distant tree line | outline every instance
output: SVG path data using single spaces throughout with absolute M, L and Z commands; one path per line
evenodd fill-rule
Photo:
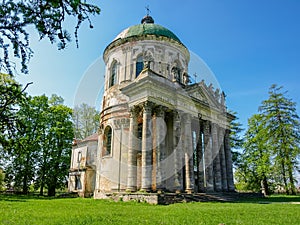
M 296 103 L 286 97 L 287 92 L 282 91 L 282 87 L 276 85 L 272 85 L 269 90 L 269 98 L 262 102 L 257 114 L 253 115 L 248 121 L 248 127 L 243 137 L 241 137 L 241 124 L 235 121 L 232 124 L 232 144 L 234 148 L 240 150 L 233 153 L 234 159 L 236 187 L 239 190 L 262 191 L 263 194 L 268 195 L 275 190 L 281 190 L 288 194 L 296 195 L 296 179 L 295 174 L 299 169 L 300 141 L 300 130 L 299 117 L 296 111 Z M 239 143 L 236 145 L 233 143 Z
M 96 131 L 97 118 L 99 118 L 98 113 L 94 108 L 84 104 L 75 108 L 76 114 L 74 114 L 72 109 L 64 105 L 64 100 L 56 95 L 52 95 L 49 99 L 46 95 L 38 96 L 29 96 L 21 85 L 16 82 L 11 76 L 7 75 L 1 74 L 0 87 L 0 110 L 1 114 L 0 123 L 0 190 L 5 188 L 27 193 L 31 190 L 38 190 L 42 196 L 46 189 L 48 196 L 54 196 L 57 189 L 65 188 L 67 180 L 74 133 L 81 133 L 80 139 L 82 139 Z M 93 129 L 83 126 L 79 128 L 78 123 L 88 125 L 93 124 Z M 72 120 L 75 116 L 76 121 Z

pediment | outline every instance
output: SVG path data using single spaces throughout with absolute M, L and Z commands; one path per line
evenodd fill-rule
M 194 90 L 193 92 L 189 93 L 190 96 L 200 101 L 208 103 L 207 98 L 201 89 L 197 89 L 199 90 Z
M 193 85 L 188 88 L 187 89 L 188 94 L 194 99 L 194 101 L 201 103 L 204 103 L 209 105 L 209 107 L 218 108 L 222 108 L 221 95 L 218 90 L 214 91 L 211 87 L 212 86 L 207 87 L 206 85 L 202 83 L 198 83 L 198 84 Z

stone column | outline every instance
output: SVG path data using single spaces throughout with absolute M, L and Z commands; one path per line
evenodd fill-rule
M 219 144 L 218 129 L 218 125 L 214 123 L 212 125 L 212 143 L 213 161 L 214 180 L 214 190 L 218 192 L 222 191 L 221 173 L 221 169 L 219 151 Z
M 193 149 L 192 136 L 191 121 L 191 117 L 189 114 L 185 114 L 184 119 L 185 123 L 184 124 L 184 138 L 185 136 L 184 143 L 184 149 L 185 163 L 185 167 L 186 187 L 186 192 L 191 194 L 194 189 L 194 173 L 193 154 Z
M 224 143 L 224 138 L 225 132 L 224 128 L 219 128 L 219 135 L 220 153 L 220 162 L 221 166 L 222 184 L 222 191 L 224 192 L 228 191 L 227 177 L 226 162 L 225 154 Z
M 137 158 L 136 154 L 138 149 L 137 150 L 138 145 L 137 140 L 138 126 L 137 124 L 138 108 L 134 107 L 133 106 L 130 110 L 130 121 L 129 132 L 128 153 L 128 174 L 127 187 L 127 191 L 136 191 L 137 187 Z
M 145 102 L 143 106 L 143 118 L 142 139 L 142 180 L 141 189 L 144 191 L 149 191 L 151 190 L 152 178 L 152 164 L 151 166 L 152 158 L 152 127 L 151 123 L 152 105 L 150 102 Z
M 203 168 L 204 164 L 203 143 L 202 136 L 201 125 L 197 134 L 198 138 L 197 150 L 198 154 L 198 191 L 203 192 L 204 192 L 204 166 Z
M 181 137 L 181 128 L 180 123 L 181 125 L 181 120 L 180 115 L 176 112 L 174 112 L 173 121 L 173 145 L 175 158 L 174 175 L 174 188 L 176 192 L 176 193 L 180 193 L 183 189 L 182 170 L 183 169 L 182 152 L 183 149 Z
M 213 192 L 214 190 L 213 171 L 212 149 L 211 139 L 210 122 L 211 121 L 204 121 L 204 149 L 205 167 L 205 187 L 207 192 Z
M 164 160 L 165 156 L 165 138 L 166 132 L 167 131 L 162 128 L 165 128 L 163 122 L 164 122 L 165 112 L 166 108 L 159 106 L 161 107 L 156 108 L 155 114 L 156 120 L 156 125 L 155 123 L 156 131 L 155 137 L 156 143 L 156 189 L 159 193 L 160 192 L 164 189 L 165 189 L 165 180 L 162 162 Z
M 235 191 L 234 184 L 233 176 L 232 161 L 232 157 L 230 145 L 230 130 L 226 129 L 225 134 L 224 141 L 225 153 L 226 161 L 227 175 L 228 191 Z

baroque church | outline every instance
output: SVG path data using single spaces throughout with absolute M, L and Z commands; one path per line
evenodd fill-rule
M 229 137 L 230 131 L 230 123 L 235 117 L 227 112 L 224 93 L 203 81 L 191 84 L 188 69 L 190 57 L 189 51 L 176 35 L 168 29 L 155 23 L 152 17 L 147 14 L 138 25 L 131 26 L 120 33 L 104 50 L 103 57 L 106 67 L 104 92 L 98 133 L 80 141 L 76 141 L 73 146 L 70 172 L 69 177 L 69 192 L 76 192 L 81 196 L 94 196 L 94 198 L 104 198 L 111 193 L 190 193 L 223 192 L 234 191 L 231 150 Z

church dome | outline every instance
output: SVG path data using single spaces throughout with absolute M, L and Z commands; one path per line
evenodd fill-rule
M 149 35 L 154 35 L 158 37 L 161 36 L 169 38 L 174 40 L 182 44 L 182 43 L 180 40 L 173 32 L 166 28 L 160 25 L 152 23 L 143 23 L 141 24 L 135 25 L 128 28 L 122 31 L 114 40 L 115 41 L 119 39 L 124 39 L 132 37 L 143 37 Z
M 157 43 L 165 43 L 162 45 L 168 45 L 168 48 L 172 46 L 172 47 L 179 48 L 181 52 L 186 56 L 189 62 L 189 53 L 186 47 L 174 33 L 168 29 L 160 25 L 154 23 L 154 19 L 148 14 L 143 17 L 140 24 L 134 25 L 127 28 L 117 35 L 109 45 L 104 49 L 103 57 L 105 62 L 110 52 L 111 54 L 113 49 L 126 45 L 128 43 L 135 43 L 138 41 L 144 42 L 145 41 L 157 41 Z

